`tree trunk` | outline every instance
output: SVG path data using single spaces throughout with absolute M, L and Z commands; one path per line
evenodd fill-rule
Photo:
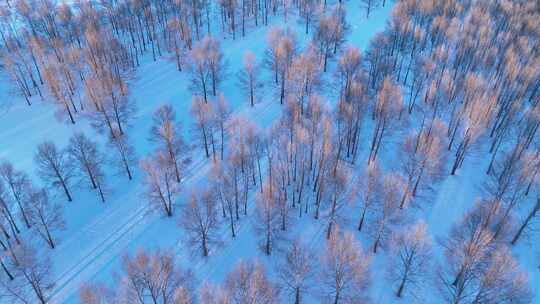
M 52 250 L 53 249 L 55 248 L 55 244 L 48 228 L 47 225 L 44 225 L 47 237 L 47 240 Z
M 517 242 L 524 230 L 528 225 L 531 219 L 533 219 L 540 208 L 540 199 L 538 199 L 535 206 L 528 215 L 527 217 L 518 230 L 518 231 L 512 240 L 511 243 L 513 246 Z
M 203 235 L 202 242 L 203 252 L 203 256 L 206 257 L 208 256 L 208 253 L 207 240 L 205 235 Z
M 3 261 L 0 260 L 0 264 L 2 268 L 8 277 L 11 282 L 14 278 L 13 276 L 9 271 L 3 262 Z
M 361 231 L 362 229 L 365 218 L 366 210 L 367 212 L 367 207 L 364 207 L 360 218 L 358 227 L 358 231 Z
M 56 172 L 56 174 L 60 182 L 65 193 L 67 197 L 69 202 L 73 201 L 72 200 L 72 198 L 66 184 L 64 180 L 57 170 L 55 170 Z

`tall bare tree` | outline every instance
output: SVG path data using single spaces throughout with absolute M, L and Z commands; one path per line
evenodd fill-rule
M 220 84 L 226 76 L 226 65 L 220 45 L 218 41 L 210 36 L 206 36 L 204 39 L 194 46 L 190 53 L 191 61 L 189 68 L 191 75 L 191 89 L 195 94 L 203 97 L 205 103 L 208 103 L 208 93 L 211 92 L 213 96 L 217 95 L 218 88 Z
M 200 142 L 202 143 L 207 158 L 210 158 L 210 149 L 212 149 L 212 153 L 214 161 L 216 160 L 216 153 L 214 136 L 213 127 L 214 110 L 211 103 L 204 103 L 200 97 L 194 96 L 192 102 L 190 112 L 194 118 L 193 127 L 194 132 L 200 133 Z
M 327 242 L 325 251 L 321 254 L 321 270 L 319 279 L 321 284 L 321 300 L 337 304 L 342 303 L 366 303 L 369 297 L 368 293 L 368 289 L 370 285 L 369 259 L 362 250 L 352 234 L 346 232 L 342 235 L 336 227 L 332 233 L 330 238 Z
M 225 142 L 226 127 L 226 123 L 229 118 L 231 114 L 231 110 L 229 105 L 223 94 L 220 93 L 216 102 L 214 114 L 215 114 L 214 121 L 216 127 L 219 131 L 220 143 L 220 158 L 223 162 L 224 158 Z
M 364 225 L 366 218 L 371 212 L 375 211 L 375 204 L 380 198 L 381 189 L 382 185 L 382 173 L 379 167 L 377 162 L 372 162 L 368 164 L 362 177 L 360 180 L 361 184 L 360 186 L 361 192 L 361 196 L 360 200 L 361 208 L 359 222 L 358 227 L 358 231 L 361 231 Z
M 397 286 L 396 293 L 396 297 L 401 297 L 405 293 L 409 293 L 414 295 L 418 295 L 418 290 L 429 277 L 430 262 L 431 256 L 431 239 L 428 233 L 426 224 L 421 220 L 416 223 L 407 227 L 402 231 L 396 233 L 392 239 L 391 244 L 391 250 L 392 262 L 388 267 L 388 272 L 390 280 Z
M 49 303 L 49 298 L 48 293 L 54 284 L 51 279 L 51 263 L 47 254 L 43 252 L 27 238 L 25 241 L 15 247 L 8 263 L 13 266 L 10 271 L 13 277 L 11 280 L 0 280 L 1 289 L 5 298 L 9 299 L 15 303 L 36 303 L 45 304 Z
M 76 133 L 69 139 L 69 145 L 67 149 L 68 154 L 72 163 L 74 163 L 80 176 L 85 176 L 88 180 L 92 188 L 97 190 L 102 202 L 105 202 L 105 195 L 106 191 L 105 184 L 105 177 L 103 167 L 105 163 L 105 157 L 97 150 L 97 143 L 91 140 L 83 133 Z
M 67 152 L 63 150 L 59 150 L 53 142 L 49 141 L 46 141 L 39 144 L 37 153 L 34 158 L 35 162 L 36 162 L 38 174 L 46 185 L 53 188 L 60 188 L 65 194 L 69 202 L 73 200 L 72 199 L 69 189 L 74 176 L 73 167 L 69 162 L 69 160 Z
M 234 304 L 249 303 L 255 303 L 268 304 L 278 302 L 279 291 L 274 284 L 268 277 L 266 270 L 260 262 L 239 261 L 234 270 L 227 275 L 225 282 L 225 287 L 229 294 L 230 302 L 228 302 Z
M 382 86 L 379 92 L 378 91 L 376 102 L 374 106 L 373 113 L 375 123 L 368 162 L 371 162 L 375 160 L 382 144 L 390 132 L 395 130 L 401 121 L 400 118 L 402 112 L 403 106 L 401 91 L 398 85 L 394 83 L 389 77 L 385 78 Z
M 217 198 L 214 192 L 209 189 L 204 189 L 200 194 L 192 193 L 187 204 L 183 208 L 182 216 L 180 217 L 179 224 L 187 234 L 187 245 L 195 251 L 202 250 L 202 256 L 207 257 L 212 246 L 218 244 L 218 239 L 216 233 L 220 226 L 217 205 Z
M 176 120 L 176 114 L 173 108 L 169 105 L 163 105 L 154 112 L 153 119 L 153 124 L 150 133 L 150 141 L 158 143 L 161 149 L 166 152 L 167 163 L 173 168 L 177 182 L 181 181 L 180 175 L 181 153 L 184 145 L 180 125 Z
M 53 235 L 62 230 L 65 229 L 65 222 L 63 218 L 63 205 L 56 203 L 52 203 L 49 199 L 49 195 L 45 189 L 41 189 L 31 193 L 28 211 L 29 219 L 31 221 L 33 230 L 53 249 L 54 249 L 57 243 L 54 238 Z
M 131 143 L 129 139 L 127 134 L 122 135 L 118 134 L 116 136 L 109 136 L 107 145 L 111 148 L 114 149 L 116 153 L 111 156 L 110 161 L 114 167 L 118 170 L 119 173 L 125 173 L 128 177 L 129 180 L 131 180 L 133 176 L 132 169 L 136 166 L 137 160 L 136 152 L 134 147 Z M 120 132 L 114 131 L 118 133 Z
M 24 172 L 17 171 L 13 168 L 12 164 L 7 161 L 5 161 L 0 164 L 0 180 L 2 180 L 8 190 L 9 189 L 14 200 L 17 204 L 21 217 L 25 224 L 27 228 L 30 228 L 30 223 L 26 211 L 28 202 L 28 198 L 31 187 L 32 187 L 30 179 Z
M 283 286 L 287 291 L 283 296 L 286 296 L 286 299 L 294 298 L 294 303 L 299 304 L 303 302 L 304 296 L 312 290 L 313 276 L 315 273 L 315 262 L 313 258 L 313 254 L 307 246 L 297 239 L 292 244 L 288 250 L 284 253 L 283 262 L 278 267 L 279 278 Z
M 82 287 L 79 292 L 79 296 L 82 302 L 86 304 L 109 303 L 138 303 L 142 304 L 151 303 L 171 303 L 188 304 L 192 303 L 195 299 L 193 292 L 193 275 L 191 271 L 184 269 L 177 264 L 172 253 L 167 251 L 163 251 L 147 252 L 141 249 L 134 255 L 124 255 L 122 258 L 122 267 L 121 271 L 116 278 L 116 289 L 109 289 L 100 284 L 87 284 Z
M 256 58 L 253 53 L 248 51 L 244 56 L 244 62 L 243 69 L 240 70 L 237 75 L 239 83 L 243 90 L 247 100 L 248 100 L 252 108 L 260 97 L 260 90 L 262 86 L 262 82 L 260 80 L 260 67 L 256 62 Z
M 379 194 L 380 202 L 375 208 L 373 216 L 370 225 L 370 234 L 373 241 L 372 249 L 375 254 L 381 245 L 385 245 L 392 231 L 395 227 L 395 225 L 401 222 L 404 214 L 399 209 L 399 205 L 403 187 L 403 181 L 401 177 L 394 173 L 389 173 L 384 176 L 382 184 L 380 188 L 381 193 Z
M 399 207 L 402 208 L 410 202 L 415 197 L 424 194 L 426 196 L 428 191 L 433 190 L 434 186 L 442 179 L 445 168 L 447 156 L 445 146 L 445 137 L 446 128 L 443 122 L 439 120 L 434 120 L 431 125 L 424 130 L 423 128 L 418 132 L 413 133 L 406 137 L 400 149 L 400 155 L 401 163 L 400 168 L 406 180 L 405 186 Z
M 158 149 L 155 156 L 144 159 L 140 162 L 140 167 L 145 173 L 144 183 L 147 188 L 146 191 L 146 195 L 151 205 L 155 208 L 163 210 L 168 217 L 173 216 L 173 208 L 176 204 L 176 199 L 180 190 L 180 183 L 175 180 L 176 173 L 174 168 L 170 166 L 168 154 Z
M 254 222 L 254 226 L 261 236 L 260 241 L 260 247 L 266 255 L 270 255 L 277 245 L 280 238 L 282 223 L 280 213 L 280 205 L 284 199 L 279 192 L 276 185 L 273 186 L 269 184 L 275 181 L 267 181 L 263 187 L 263 193 L 257 193 L 256 202 L 257 209 L 256 210 L 256 219 Z

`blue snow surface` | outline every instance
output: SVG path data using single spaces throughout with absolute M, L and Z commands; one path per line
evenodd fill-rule
M 198 284 L 203 282 L 220 283 L 240 259 L 257 259 L 265 264 L 273 277 L 278 257 L 262 255 L 257 245 L 257 239 L 250 216 L 240 219 L 236 238 L 232 239 L 226 224 L 222 228 L 223 246 L 211 252 L 211 256 L 206 259 L 190 256 L 182 242 L 182 232 L 177 223 L 178 217 L 167 218 L 157 212 L 150 212 L 143 194 L 141 171 L 135 170 L 132 182 L 123 176 L 116 176 L 112 170 L 107 172 L 108 187 L 112 190 L 105 204 L 98 201 L 96 194 L 80 186 L 74 193 L 74 200 L 65 206 L 66 229 L 57 236 L 59 243 L 58 247 L 50 252 L 55 286 L 50 295 L 52 303 L 77 303 L 79 286 L 88 280 L 113 284 L 113 273 L 120 271 L 122 254 L 134 254 L 139 248 L 172 250 L 182 266 L 194 270 Z M 14 87 L 0 73 L 0 159 L 8 159 L 18 169 L 34 175 L 33 158 L 37 144 L 48 139 L 64 148 L 73 132 L 83 132 L 104 145 L 103 138 L 92 129 L 88 119 L 80 116 L 75 126 L 69 125 L 55 117 L 53 105 L 35 98 L 31 107 L 26 106 L 23 99 L 14 93 Z M 137 104 L 137 117 L 132 123 L 128 134 L 136 145 L 137 154 L 141 159 L 155 149 L 148 141 L 152 112 L 162 104 L 171 104 L 175 109 L 186 139 L 190 137 L 191 120 L 189 113 L 192 98 L 187 73 L 178 71 L 172 55 L 165 55 L 154 62 L 150 54 L 143 58 L 134 78 L 129 81 L 130 95 Z M 221 88 L 235 115 L 246 117 L 266 128 L 279 117 L 281 107 L 272 96 L 272 89 L 267 87 L 262 101 L 251 108 L 238 88 L 235 74 L 242 65 L 245 52 L 252 51 L 261 62 L 266 46 L 267 34 L 272 25 L 294 28 L 301 45 L 309 39 L 304 33 L 304 25 L 291 13 L 287 21 L 275 16 L 267 27 L 247 28 L 246 37 L 237 36 L 236 40 L 218 33 L 228 66 L 230 75 Z M 473 156 L 456 175 L 447 177 L 442 183 L 436 195 L 421 212 L 435 242 L 447 234 L 451 226 L 474 203 L 487 161 Z M 367 20 L 357 1 L 345 2 L 350 31 L 347 43 L 364 50 L 377 32 L 382 31 L 391 15 L 392 4 L 375 9 Z M 439 303 L 438 294 L 432 286 L 428 287 L 427 297 L 419 299 L 397 299 L 385 277 L 386 255 L 382 252 L 371 258 L 372 281 L 371 296 L 374 303 Z M 204 186 L 210 163 L 199 150 L 192 152 L 191 163 L 184 174 L 179 204 L 192 192 Z M 324 245 L 324 223 L 314 221 L 310 215 L 294 222 L 300 237 L 314 250 Z M 530 285 L 536 294 L 540 293 L 540 278 L 535 261 L 539 255 L 525 239 L 515 250 L 522 267 L 529 270 Z M 395 156 L 392 143 L 381 156 L 381 163 L 386 169 L 393 170 Z M 356 234 L 365 249 L 369 247 L 364 235 Z M 351 213 L 351 221 L 355 221 L 359 212 L 355 206 Z M 440 259 L 441 252 L 436 245 L 434 260 Z M 263 81 L 271 76 L 263 70 Z M 314 297 L 305 303 L 318 303 Z M 359 159 L 365 159 L 365 147 Z

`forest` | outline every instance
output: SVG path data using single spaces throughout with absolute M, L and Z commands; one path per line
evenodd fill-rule
M 0 303 L 162 304 L 389 303 L 510 304 L 540 303 L 540 1 L 520 0 L 2 0 L 0 8 Z

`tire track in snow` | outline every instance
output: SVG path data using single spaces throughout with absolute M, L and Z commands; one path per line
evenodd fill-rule
M 72 295 L 79 288 L 80 284 L 84 282 L 92 276 L 110 261 L 116 257 L 120 251 L 126 247 L 137 236 L 144 231 L 147 226 L 160 217 L 160 212 L 152 212 L 149 203 L 144 203 L 126 218 L 128 219 L 109 231 L 113 232 L 107 235 L 78 261 L 71 267 L 61 273 L 55 281 L 55 288 L 49 295 L 49 300 L 53 303 L 62 303 Z M 201 158 L 190 168 L 182 183 L 187 183 L 203 171 L 206 164 L 206 158 Z M 86 271 L 84 278 L 80 278 L 82 273 Z M 123 197 L 128 197 L 131 195 L 127 194 Z

